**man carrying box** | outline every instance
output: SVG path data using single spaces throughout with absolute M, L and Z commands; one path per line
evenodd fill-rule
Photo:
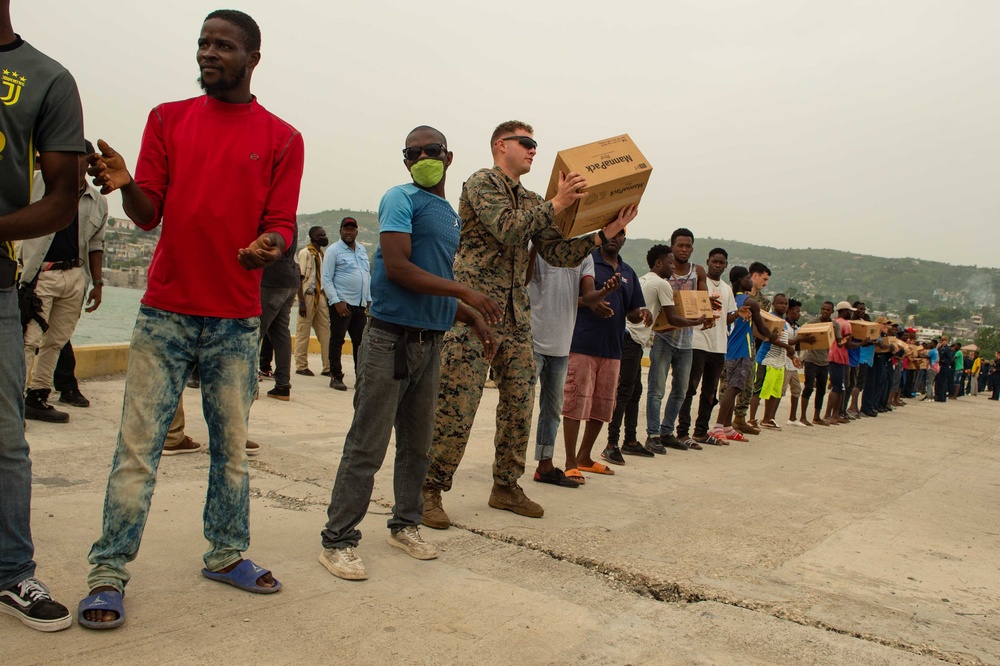
M 444 530 L 452 524 L 442 506 L 441 492 L 449 490 L 465 450 L 486 379 L 488 367 L 492 367 L 499 392 L 495 442 L 494 482 L 488 505 L 529 517 L 542 517 L 543 507 L 527 498 L 517 482 L 524 472 L 534 394 L 535 374 L 528 291 L 524 280 L 529 262 L 529 240 L 538 248 L 538 254 L 554 267 L 578 266 L 590 252 L 622 230 L 638 214 L 635 206 L 622 209 L 617 219 L 595 234 L 566 240 L 555 225 L 555 216 L 585 196 L 586 179 L 578 173 L 562 174 L 556 195 L 548 201 L 523 187 L 519 179 L 531 169 L 537 146 L 531 126 L 516 120 L 499 124 L 490 139 L 494 168 L 479 170 L 466 181 L 460 200 L 461 239 L 454 266 L 455 280 L 496 300 L 505 309 L 496 332 L 497 351 L 490 364 L 483 357 L 481 344 L 467 327 L 455 327 L 443 337 L 441 357 L 442 373 L 428 473 L 424 483 L 423 525 Z
M 841 301 L 836 305 L 837 319 L 833 322 L 837 328 L 837 343 L 831 347 L 828 353 L 831 394 L 824 419 L 828 423 L 834 423 L 845 424 L 850 422 L 841 412 L 841 407 L 843 403 L 846 389 L 846 377 L 849 366 L 849 350 L 858 349 L 861 343 L 852 337 L 852 327 L 849 319 L 855 310 L 848 301 Z
M 760 430 L 757 426 L 746 421 L 746 415 L 754 392 L 759 393 L 765 374 L 762 369 L 754 375 L 758 378 L 755 383 L 745 387 L 736 404 L 733 422 L 733 427 L 745 434 L 759 434 Z M 767 285 L 771 276 L 771 270 L 761 262 L 752 262 L 748 268 L 752 283 L 752 289 L 747 295 L 759 304 L 762 313 L 768 313 L 771 308 L 771 301 L 762 291 Z M 758 330 L 763 334 L 763 328 Z
M 803 353 L 803 360 L 805 368 L 805 384 L 803 388 L 800 422 L 809 426 L 806 416 L 809 399 L 815 389 L 816 395 L 813 416 L 813 424 L 824 426 L 830 425 L 821 416 L 828 380 L 829 348 L 821 348 L 809 349 Z M 826 300 L 821 307 L 820 316 L 810 321 L 807 325 L 814 324 L 828 324 L 832 327 L 831 317 L 834 309 L 834 304 Z

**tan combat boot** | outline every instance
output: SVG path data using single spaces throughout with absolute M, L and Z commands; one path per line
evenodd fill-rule
M 754 426 L 746 422 L 744 418 L 735 416 L 732 422 L 732 427 L 736 430 L 744 434 L 759 435 L 761 431 L 760 428 Z
M 489 506 L 493 508 L 511 511 L 519 515 L 536 518 L 543 517 L 544 509 L 538 504 L 528 499 L 519 485 L 506 486 L 495 482 L 488 502 Z
M 428 527 L 436 529 L 446 529 L 450 527 L 452 523 L 442 506 L 441 490 L 424 487 L 422 491 L 424 503 L 422 520 L 422 524 Z

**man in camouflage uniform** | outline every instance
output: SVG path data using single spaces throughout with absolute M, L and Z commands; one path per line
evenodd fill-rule
M 535 375 L 526 270 L 529 262 L 529 239 L 538 249 L 538 254 L 554 267 L 578 266 L 603 239 L 614 236 L 635 214 L 623 215 L 596 234 L 566 240 L 554 224 L 555 216 L 586 195 L 578 191 L 587 185 L 580 173 L 561 174 L 557 194 L 549 201 L 521 186 L 519 178 L 529 172 L 537 147 L 531 126 L 514 120 L 498 125 L 490 140 L 495 167 L 478 171 L 469 178 L 460 197 L 459 214 L 463 221 L 460 244 L 454 265 L 454 279 L 494 299 L 505 309 L 503 320 L 496 330 L 496 352 L 491 364 L 483 356 L 481 344 L 466 325 L 456 325 L 443 339 L 441 357 L 442 371 L 429 469 L 424 485 L 423 525 L 444 530 L 452 524 L 442 507 L 440 492 L 450 490 L 455 472 L 463 456 L 490 365 L 500 394 L 496 420 L 494 480 L 489 506 L 532 517 L 542 517 L 543 508 L 527 498 L 517 482 L 524 473 L 532 410 Z

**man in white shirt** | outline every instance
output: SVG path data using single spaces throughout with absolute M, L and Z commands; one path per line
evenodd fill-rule
M 703 444 L 720 444 L 709 433 L 710 417 L 715 404 L 718 385 L 725 363 L 728 335 L 728 323 L 735 315 L 737 309 L 733 290 L 722 278 L 728 267 L 728 254 L 724 248 L 714 248 L 708 253 L 706 285 L 713 302 L 713 310 L 718 325 L 706 329 L 697 327 L 693 332 L 692 345 L 692 361 L 687 392 L 678 417 L 677 436 L 690 448 Z M 691 426 L 691 409 L 694 397 L 698 390 L 699 382 L 701 387 L 698 409 L 693 435 L 689 438 Z

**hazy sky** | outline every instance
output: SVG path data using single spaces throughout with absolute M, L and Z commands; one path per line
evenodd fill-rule
M 158 103 L 197 95 L 196 42 L 204 15 L 221 5 L 250 13 L 263 28 L 262 60 L 252 81 L 260 103 L 300 129 L 306 142 L 306 167 L 299 210 L 304 214 L 332 208 L 375 209 L 385 189 L 408 179 L 399 154 L 406 134 L 415 125 L 430 124 L 445 132 L 456 159 L 449 172 L 448 198 L 457 203 L 461 182 L 477 168 L 490 165 L 489 135 L 498 122 L 514 118 L 533 123 L 540 146 L 534 171 L 523 179 L 527 186 L 544 193 L 555 151 L 628 132 L 655 168 L 631 235 L 662 238 L 681 225 L 697 234 L 786 247 L 826 247 L 886 256 L 904 256 L 997 267 L 1000 214 L 1000 88 L 998 81 L 1000 1 L 776 0 L 662 2 L 407 2 L 327 3 L 316 0 L 236 0 L 218 5 L 197 0 L 12 0 L 15 31 L 72 70 L 82 90 L 89 139 L 106 138 L 133 165 L 148 111 Z M 120 212 L 120 198 L 112 196 L 112 210 Z

